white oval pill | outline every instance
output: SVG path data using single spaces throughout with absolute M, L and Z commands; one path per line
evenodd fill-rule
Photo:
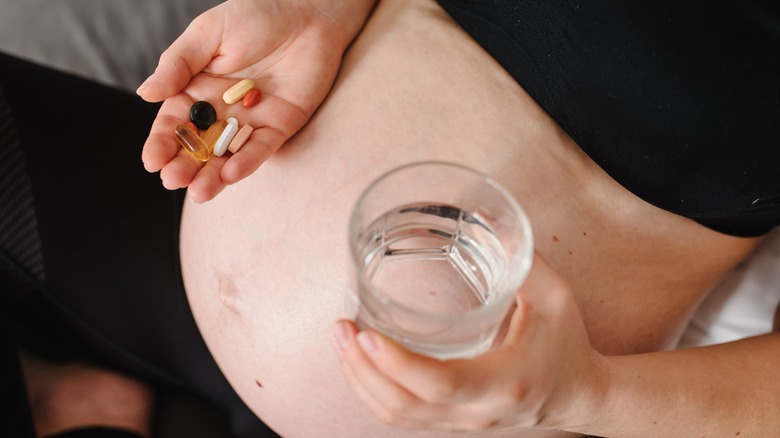
M 238 130 L 238 123 L 237 119 L 231 117 L 227 119 L 227 124 L 220 136 L 215 143 L 214 148 L 213 154 L 216 156 L 222 156 L 227 149 L 229 144 L 237 132 Z
M 225 91 L 223 95 L 223 99 L 226 104 L 232 104 L 242 99 L 248 92 L 254 88 L 254 82 L 250 79 L 243 79 Z

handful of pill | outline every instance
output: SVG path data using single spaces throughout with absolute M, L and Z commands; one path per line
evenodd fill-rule
M 223 99 L 226 104 L 232 104 L 242 100 L 247 93 L 254 88 L 254 82 L 250 79 L 243 79 L 224 92 Z
M 175 135 L 179 144 L 199 161 L 203 162 L 208 161 L 211 155 L 222 156 L 227 150 L 234 154 L 241 148 L 253 131 L 250 125 L 244 125 L 240 131 L 237 119 L 232 117 L 225 120 L 217 120 L 216 110 L 211 104 L 205 101 L 197 101 L 190 109 L 190 121 L 176 127 Z M 255 88 L 254 82 L 250 79 L 243 79 L 231 87 L 223 93 L 223 99 L 226 104 L 232 104 L 242 100 L 243 107 L 248 108 L 258 103 L 262 96 L 262 92 Z M 199 130 L 205 130 L 203 137 L 199 137 Z

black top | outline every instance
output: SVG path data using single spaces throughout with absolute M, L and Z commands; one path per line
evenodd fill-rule
M 500 63 L 597 164 L 621 185 L 651 204 L 692 219 L 708 227 L 724 233 L 741 236 L 759 236 L 780 223 L 780 2 L 751 0 L 705 1 L 672 0 L 649 2 L 621 0 L 589 1 L 567 0 L 438 0 L 441 6 Z

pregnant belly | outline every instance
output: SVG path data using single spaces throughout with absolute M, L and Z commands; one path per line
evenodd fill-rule
M 332 342 L 332 323 L 342 316 L 348 286 L 347 218 L 360 190 L 378 175 L 400 164 L 430 159 L 454 161 L 489 173 L 512 191 L 530 215 L 537 249 L 573 284 L 595 348 L 615 352 L 645 351 L 668 346 L 705 290 L 749 250 L 750 244 L 727 238 L 640 201 L 604 174 L 480 48 L 442 15 L 433 2 L 383 2 L 342 65 L 341 79 L 310 123 L 248 179 L 228 188 L 207 204 L 186 203 L 181 229 L 181 260 L 186 289 L 195 319 L 213 356 L 240 397 L 266 423 L 284 437 L 419 437 L 438 435 L 383 426 L 346 386 Z M 518 431 L 491 432 L 482 436 L 519 436 Z M 383 32 L 384 27 L 402 27 L 391 33 Z M 409 66 L 422 70 L 410 75 Z M 545 436 L 542 431 L 523 436 Z
M 368 175 L 350 165 L 327 174 L 306 172 L 307 162 L 283 157 L 271 161 L 247 181 L 225 191 L 214 200 L 202 206 L 187 202 L 182 223 L 181 250 L 182 268 L 189 300 L 198 325 L 211 352 L 229 381 L 248 406 L 266 423 L 284 437 L 340 436 L 372 437 L 435 436 L 439 434 L 402 430 L 381 424 L 348 388 L 340 370 L 331 335 L 333 322 L 344 315 L 344 293 L 350 285 L 347 246 L 347 215 L 358 190 L 368 182 Z M 516 432 L 490 433 L 485 436 L 517 436 Z

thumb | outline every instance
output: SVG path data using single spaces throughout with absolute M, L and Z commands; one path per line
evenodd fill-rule
M 135 92 L 147 102 L 159 102 L 175 95 L 185 88 L 192 78 L 206 67 L 217 54 L 220 43 L 220 37 L 222 30 L 220 26 L 221 20 L 214 19 L 215 14 L 209 11 L 195 19 L 175 41 L 161 54 L 159 62 L 153 74 L 146 79 Z
M 510 348 L 520 340 L 526 333 L 530 325 L 555 317 L 563 309 L 571 293 L 569 284 L 544 258 L 541 254 L 535 251 L 532 266 L 526 279 L 521 286 L 517 293 L 517 307 L 512 315 L 502 345 Z

